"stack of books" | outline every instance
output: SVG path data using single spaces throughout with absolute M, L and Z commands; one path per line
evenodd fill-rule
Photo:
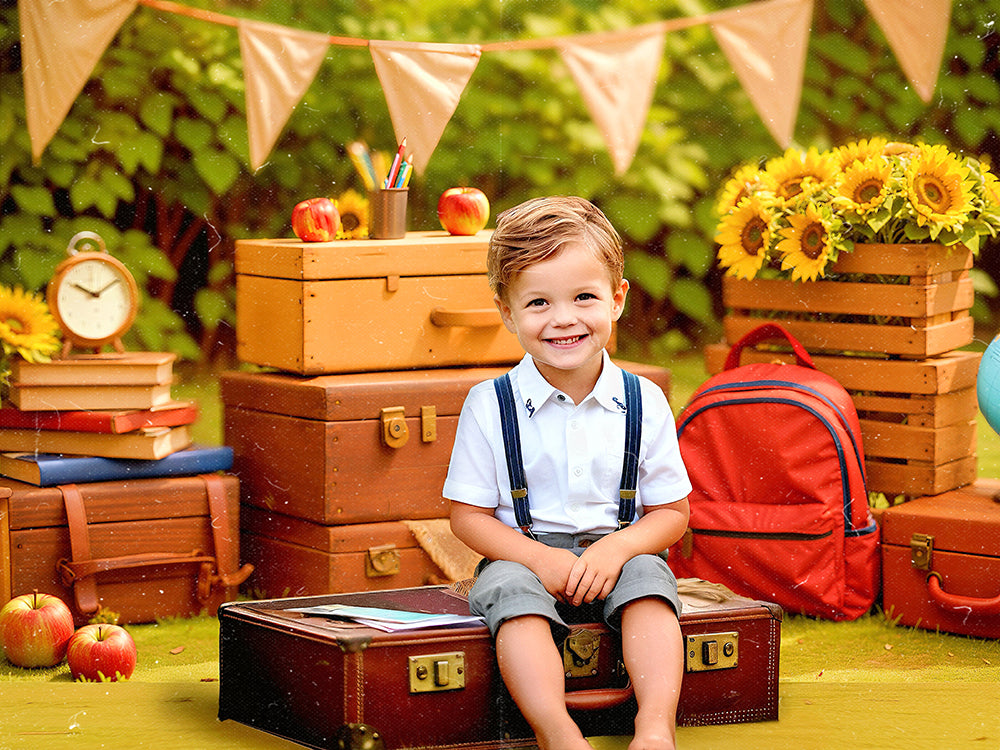
M 71 483 L 203 473 L 229 469 L 232 464 L 232 448 L 191 445 L 190 426 L 199 416 L 196 403 L 175 401 L 171 395 L 175 354 L 152 352 L 84 354 L 40 364 L 17 360 L 12 363 L 9 403 L 0 408 L 0 474 L 39 486 Z

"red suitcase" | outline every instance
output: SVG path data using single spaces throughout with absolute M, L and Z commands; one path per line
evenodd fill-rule
M 1000 638 L 1000 480 L 990 479 L 938 495 L 921 497 L 885 510 L 882 515 L 883 603 L 887 615 L 904 625 L 988 638 Z
M 492 638 L 481 624 L 388 633 L 353 623 L 292 612 L 293 608 L 333 603 L 467 615 L 467 600 L 448 587 L 423 588 L 225 604 L 220 610 L 220 720 L 231 719 L 315 748 L 496 748 L 534 745 L 533 735 L 505 692 L 496 667 Z M 730 595 L 715 597 L 683 596 L 682 631 L 689 648 L 677 719 L 682 726 L 776 720 L 781 610 L 774 605 Z M 603 624 L 577 625 L 563 646 L 569 699 L 587 736 L 631 733 L 635 708 L 620 668 L 620 649 Z

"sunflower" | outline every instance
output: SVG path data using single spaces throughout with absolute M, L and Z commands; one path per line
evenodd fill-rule
M 841 169 L 847 170 L 855 161 L 864 162 L 881 155 L 888 144 L 887 139 L 880 137 L 874 137 L 870 139 L 856 141 L 834 149 L 832 153 L 837 159 Z
M 987 207 L 1000 207 L 1000 180 L 991 170 L 988 165 L 982 163 L 983 193 L 983 201 Z
M 968 169 L 944 146 L 921 146 L 907 168 L 906 177 L 907 192 L 918 225 L 932 227 L 932 240 L 941 229 L 955 229 L 967 221 L 972 205 L 972 195 Z
M 782 257 L 781 270 L 791 270 L 792 280 L 813 280 L 824 274 L 826 266 L 832 259 L 833 242 L 831 236 L 835 229 L 833 219 L 813 203 L 809 203 L 801 213 L 792 214 L 787 217 L 788 226 L 782 228 L 779 232 L 781 239 L 775 248 Z
M 772 176 L 761 170 L 755 164 L 747 164 L 738 168 L 727 181 L 720 192 L 720 196 L 716 205 L 716 211 L 720 216 L 733 210 L 743 198 L 764 192 L 775 193 L 777 185 Z
M 368 200 L 358 192 L 349 189 L 339 196 L 336 200 L 340 217 L 341 227 L 337 238 L 360 239 L 368 237 Z
M 720 266 L 727 269 L 726 275 L 748 279 L 752 279 L 759 271 L 767 257 L 773 230 L 773 217 L 770 211 L 758 197 L 750 196 L 742 200 L 732 212 L 723 217 L 719 224 L 716 239 L 720 246 L 718 253 Z
M 856 160 L 842 172 L 836 186 L 833 201 L 837 207 L 863 218 L 881 208 L 885 203 L 891 188 L 890 182 L 892 174 L 892 166 L 878 156 L 864 160 Z
M 819 152 L 814 146 L 804 153 L 795 149 L 788 149 L 783 155 L 769 160 L 765 166 L 765 172 L 777 183 L 776 195 L 786 206 L 808 198 L 817 191 L 833 184 L 839 171 L 839 162 L 832 154 Z
M 4 355 L 17 354 L 29 362 L 44 361 L 59 348 L 60 343 L 57 334 L 58 327 L 43 298 L 31 292 L 26 292 L 21 288 L 0 287 L 0 338 Z

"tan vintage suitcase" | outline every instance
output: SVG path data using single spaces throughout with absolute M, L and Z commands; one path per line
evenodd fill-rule
M 43 488 L 0 477 L 0 485 L 9 496 L 0 495 L 0 603 L 35 589 L 58 596 L 69 604 L 79 625 L 103 609 L 119 614 L 124 623 L 147 622 L 163 617 L 194 614 L 203 611 L 213 614 L 222 602 L 237 598 L 238 588 L 252 570 L 239 564 L 239 483 L 233 475 L 208 475 L 76 484 Z
M 408 525 L 401 521 L 339 525 L 325 525 L 244 505 L 242 512 L 241 548 L 244 560 L 254 566 L 254 574 L 243 589 L 255 598 L 271 598 L 419 586 L 445 582 L 448 578 L 419 543 Z
M 902 625 L 989 638 L 1000 638 L 1000 479 L 982 479 L 969 486 L 932 496 L 921 497 L 889 508 L 882 513 L 883 606 L 888 617 Z
M 518 340 L 503 327 L 486 279 L 486 255 L 489 231 L 465 238 L 441 231 L 410 233 L 398 240 L 340 240 L 324 243 L 305 243 L 289 239 L 247 239 L 235 243 L 237 356 L 243 361 L 301 374 L 312 374 L 512 363 L 522 357 Z
M 234 720 L 311 747 L 354 749 L 504 748 L 534 746 L 534 738 L 504 688 L 497 669 L 492 639 L 485 625 L 476 624 L 387 633 L 353 623 L 293 612 L 294 608 L 334 603 L 407 610 L 469 614 L 467 601 L 447 587 L 411 589 L 225 604 L 220 610 L 220 680 L 219 719 Z M 687 726 L 776 720 L 778 716 L 778 675 L 782 611 L 773 604 L 732 596 L 698 598 L 682 595 L 681 630 L 687 646 L 685 669 L 678 710 L 678 724 Z M 602 622 L 576 625 L 563 646 L 569 705 L 587 736 L 632 733 L 635 707 L 620 660 L 620 645 Z
M 234 449 L 233 473 L 239 476 L 243 503 L 326 525 L 447 517 L 449 508 L 441 496 L 462 403 L 473 384 L 501 375 L 508 367 L 484 368 L 453 368 L 304 377 L 285 373 L 226 372 L 221 375 L 221 399 L 224 405 L 224 442 Z M 669 393 L 670 373 L 666 368 L 621 361 L 618 365 L 650 379 Z

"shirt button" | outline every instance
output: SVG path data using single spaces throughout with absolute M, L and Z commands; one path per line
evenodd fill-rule
M 559 394 L 558 393 L 557 398 L 560 402 L 565 402 L 567 397 L 563 394 Z
M 570 423 L 570 427 L 575 430 L 579 428 L 579 424 L 578 420 L 572 420 Z
M 583 471 L 584 470 L 580 467 L 575 467 L 573 470 L 574 475 L 578 477 L 582 475 Z
M 579 513 L 580 511 L 580 505 L 574 503 L 569 506 L 568 509 L 570 513 Z

